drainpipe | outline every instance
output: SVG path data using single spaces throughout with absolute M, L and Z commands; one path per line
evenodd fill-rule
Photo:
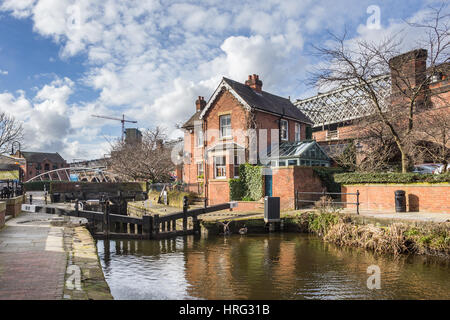
M 208 191 L 209 191 L 208 184 L 208 176 L 209 170 L 207 156 L 206 152 L 207 140 L 208 139 L 207 134 L 207 125 L 206 121 L 202 119 L 203 137 L 203 148 L 202 152 L 203 154 L 204 174 L 204 191 L 205 197 L 209 202 Z

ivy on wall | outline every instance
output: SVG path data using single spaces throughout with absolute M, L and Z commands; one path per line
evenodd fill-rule
M 239 178 L 229 180 L 230 194 L 230 200 L 242 200 L 255 201 L 260 200 L 263 196 L 263 183 L 262 168 L 259 166 L 254 166 L 247 163 L 239 165 Z

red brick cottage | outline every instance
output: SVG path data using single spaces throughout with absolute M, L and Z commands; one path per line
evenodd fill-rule
M 189 185 L 190 190 L 196 192 L 201 191 L 211 204 L 229 201 L 229 179 L 239 176 L 239 165 L 246 162 L 261 164 L 260 154 L 255 150 L 270 150 L 272 140 L 292 146 L 303 142 L 311 132 L 312 121 L 287 99 L 262 90 L 262 82 L 256 74 L 249 76 L 244 84 L 224 77 L 207 103 L 202 96 L 196 102 L 196 111 L 188 121 L 182 126 L 185 131 L 184 138 L 184 146 L 185 160 L 183 170 L 183 182 Z M 280 188 L 284 186 L 274 186 L 272 188 Z

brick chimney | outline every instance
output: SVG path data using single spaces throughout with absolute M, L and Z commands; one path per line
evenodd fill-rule
M 389 65 L 391 70 L 392 92 L 394 95 L 406 90 L 410 87 L 413 88 L 419 85 L 426 79 L 426 68 L 427 50 L 423 49 L 417 49 L 389 59 Z M 405 79 L 408 84 L 405 84 Z
M 245 81 L 245 85 L 246 85 L 250 87 L 254 90 L 258 92 L 261 92 L 262 90 L 262 86 L 263 84 L 261 80 L 259 80 L 259 76 L 255 74 L 248 76 L 248 80 Z
M 206 100 L 205 102 L 204 98 L 205 97 L 199 96 L 195 103 L 196 105 L 196 111 L 200 111 L 203 110 L 203 109 L 206 105 Z

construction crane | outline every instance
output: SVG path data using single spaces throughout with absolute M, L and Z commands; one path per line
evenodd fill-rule
M 93 115 L 92 115 L 93 117 L 102 118 L 106 119 L 113 120 L 121 121 L 122 125 L 122 135 L 121 137 L 123 143 L 124 139 L 124 134 L 125 126 L 125 122 L 133 123 L 137 123 L 137 121 L 131 120 L 127 120 L 126 121 L 125 116 L 123 113 L 122 118 L 116 118 L 107 116 Z

